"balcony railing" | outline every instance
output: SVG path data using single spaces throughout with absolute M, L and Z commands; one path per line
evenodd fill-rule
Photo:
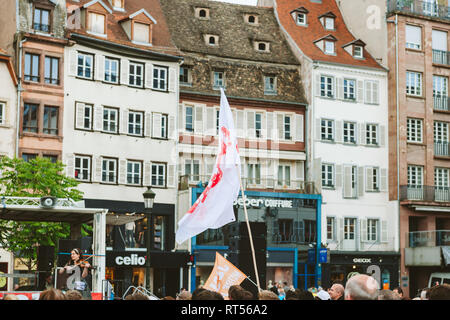
M 406 234 L 406 247 L 414 248 L 419 247 L 425 247 L 446 246 L 450 246 L 450 230 L 434 230 L 432 231 L 424 231 L 410 232 Z
M 448 142 L 435 142 L 434 145 L 434 155 L 437 156 L 450 156 L 450 143 Z
M 450 187 L 432 186 L 424 186 L 418 185 L 414 186 L 412 185 L 410 186 L 400 186 L 400 200 L 430 201 L 431 202 L 450 202 Z
M 448 51 L 437 50 L 433 49 L 432 51 L 433 63 L 437 64 L 446 65 L 450 65 L 450 52 Z
M 438 94 L 434 94 L 433 97 L 434 103 L 433 101 L 434 106 L 434 110 L 441 111 L 450 111 L 449 108 L 450 102 L 449 104 L 450 97 L 449 97 L 445 95 Z
M 450 20 L 449 8 L 450 7 L 438 4 L 437 1 L 430 1 L 408 0 L 388 0 L 388 12 L 399 12 L 415 14 L 425 16 L 435 17 L 437 18 Z

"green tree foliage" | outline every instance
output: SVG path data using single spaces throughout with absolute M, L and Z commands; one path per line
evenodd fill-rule
M 83 196 L 82 192 L 76 188 L 78 183 L 75 179 L 65 176 L 64 171 L 64 165 L 60 162 L 52 163 L 49 159 L 38 157 L 27 162 L 22 159 L 16 158 L 0 157 L 0 192 L 1 196 L 32 197 L 53 196 L 59 198 L 69 198 L 75 201 L 81 200 Z M 0 243 L 2 247 L 16 254 L 27 266 L 31 270 L 34 266 L 36 259 L 36 245 L 42 245 L 57 246 L 58 240 L 68 238 L 70 234 L 70 226 L 66 223 L 34 222 L 21 222 L 0 220 Z M 84 225 L 82 230 L 84 236 L 90 230 L 89 226 Z

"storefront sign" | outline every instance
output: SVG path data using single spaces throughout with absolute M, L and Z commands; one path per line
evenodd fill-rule
M 145 254 L 134 253 L 128 252 L 117 252 L 113 253 L 107 253 L 106 265 L 111 267 L 118 266 L 122 267 L 133 266 L 145 266 L 146 261 Z
M 353 261 L 353 263 L 372 263 L 372 259 L 370 258 L 354 258 Z
M 292 200 L 288 200 L 266 199 L 252 199 L 246 198 L 246 207 L 260 207 L 281 208 L 292 208 L 293 206 Z M 238 199 L 233 202 L 233 205 L 238 205 L 243 206 L 245 201 L 241 198 Z

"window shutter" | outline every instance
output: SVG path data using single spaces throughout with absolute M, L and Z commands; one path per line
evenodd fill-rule
M 119 171 L 118 183 L 121 184 L 126 184 L 127 180 L 126 181 L 127 169 L 127 161 L 123 159 L 122 159 L 120 160 L 119 161 L 119 168 L 118 173 Z
M 67 153 L 65 157 L 66 163 L 66 174 L 69 178 L 70 177 L 74 178 L 75 176 L 74 172 L 75 158 L 74 154 Z
M 352 167 L 350 166 L 345 165 L 344 167 L 343 186 L 343 197 L 346 198 L 350 198 L 352 195 Z
M 316 140 L 321 140 L 321 119 L 316 119 L 315 122 L 315 130 Z
M 177 138 L 177 131 L 175 127 L 175 116 L 171 115 L 169 115 L 168 118 L 168 138 L 172 140 L 176 140 Z
M 94 156 L 93 165 L 94 169 L 92 170 L 94 171 L 93 176 L 93 181 L 96 182 L 101 182 L 102 178 L 102 157 L 100 156 Z
M 317 96 L 321 96 L 321 77 L 320 75 L 316 75 L 315 78 L 315 95 Z
M 382 125 L 378 126 L 378 142 L 381 147 L 384 147 L 386 144 L 386 126 Z
M 170 69 L 169 67 L 169 81 L 168 79 L 169 85 L 169 91 L 172 92 L 176 92 L 176 88 L 177 80 L 178 79 L 176 69 L 171 67 Z
M 261 114 L 261 135 L 263 139 L 267 139 L 267 116 L 265 111 L 264 110 Z
M 388 227 L 387 220 L 381 220 L 381 242 L 388 242 Z
M 279 113 L 276 113 L 276 120 L 277 136 L 277 140 L 284 140 L 284 123 L 283 119 L 284 115 Z
M 335 122 L 335 129 L 334 127 L 335 135 L 335 142 L 340 143 L 344 142 L 343 141 L 343 121 L 339 120 L 338 120 L 336 121 Z
M 338 232 L 337 239 L 340 244 L 344 239 L 344 219 L 343 217 L 339 217 L 337 220 L 338 228 L 337 226 Z
M 364 81 L 360 80 L 358 80 L 357 83 L 357 102 L 360 103 L 364 103 Z
M 75 128 L 78 129 L 83 129 L 84 127 L 84 120 L 85 104 L 80 102 L 77 102 L 76 105 L 75 124 Z
M 197 106 L 193 109 L 195 109 L 194 120 L 194 133 L 202 134 L 203 124 L 203 107 L 201 106 Z
M 372 93 L 372 81 L 365 81 L 365 103 L 373 103 L 372 96 L 371 91 Z
M 365 185 L 364 180 L 364 167 L 359 167 L 357 168 L 358 180 L 357 184 L 358 190 L 358 197 L 363 197 L 364 195 L 364 189 Z
M 205 112 L 206 113 L 205 118 L 206 116 L 206 121 L 203 122 L 204 126 L 204 131 L 205 135 L 214 136 L 215 136 L 216 131 L 215 112 L 216 111 L 214 107 L 205 107 L 204 113 Z
M 360 228 L 361 242 L 367 242 L 368 237 L 367 228 L 367 219 L 365 218 L 361 218 L 360 221 Z
M 150 63 L 146 63 L 145 66 L 145 87 L 151 89 L 153 88 L 153 65 Z
M 96 104 L 95 106 L 94 104 L 94 131 L 103 131 L 103 106 L 101 105 Z
M 295 141 L 303 142 L 304 140 L 304 119 L 303 115 L 300 115 L 296 114 L 294 118 L 295 120 Z
M 168 164 L 167 167 L 167 187 L 170 188 L 175 188 L 176 184 L 176 165 L 174 164 Z
M 380 191 L 383 192 L 387 192 L 388 190 L 388 182 L 387 169 L 385 168 L 381 168 L 380 171 Z
M 120 110 L 120 117 L 121 121 L 119 127 L 119 132 L 126 135 L 127 133 L 128 135 L 128 124 L 129 110 L 127 109 L 122 109 L 124 110 Z
M 342 187 L 342 174 L 343 166 L 341 165 L 335 165 L 335 188 L 339 188 Z
M 357 125 L 359 128 L 359 139 L 358 144 L 363 145 L 367 144 L 366 143 L 366 124 L 364 123 L 358 123 Z
M 143 167 L 143 185 L 146 186 L 150 186 L 151 184 L 151 162 L 149 161 L 145 161 Z
M 71 49 L 69 55 L 69 66 L 68 75 L 73 76 L 77 76 L 78 58 L 78 54 L 76 50 L 75 49 Z
M 162 115 L 159 113 L 153 113 L 152 116 L 152 137 L 161 138 Z
M 342 100 L 344 99 L 344 79 L 342 78 L 336 78 L 337 86 L 337 99 Z
M 371 167 L 367 167 L 365 168 L 366 174 L 366 191 L 374 191 L 373 188 L 373 168 Z
M 379 104 L 379 81 L 375 81 L 374 80 L 373 85 L 372 89 L 373 89 L 372 95 L 373 93 L 372 102 L 375 104 Z
M 96 54 L 95 76 L 96 74 L 95 79 L 99 81 L 104 81 L 105 76 L 104 73 L 105 61 L 105 57 L 102 55 L 97 55 Z
M 267 139 L 273 140 L 273 112 L 267 112 L 266 115 L 266 123 L 267 121 L 266 130 L 266 135 Z
M 152 128 L 151 119 L 151 113 L 147 112 L 146 112 L 144 116 L 145 117 L 144 130 L 144 136 L 149 137 L 151 136 L 151 126 Z
M 124 85 L 128 85 L 129 83 L 129 61 L 126 59 L 121 59 L 121 70 L 120 83 Z
M 302 189 L 303 187 L 304 177 L 304 173 L 303 166 L 304 168 L 304 163 L 300 161 L 296 161 L 295 164 L 295 174 L 297 182 L 296 185 L 297 185 L 296 188 L 298 189 Z
M 320 158 L 318 158 L 313 160 L 313 175 L 314 179 L 315 187 L 317 190 L 322 190 L 322 159 Z
M 180 133 L 185 131 L 184 120 L 184 106 L 181 104 L 179 104 L 178 113 L 178 132 L 180 132 Z
M 246 134 L 247 132 L 247 137 L 251 139 L 256 137 L 255 130 L 255 112 L 253 111 L 247 111 L 246 113 L 247 125 L 247 129 Z

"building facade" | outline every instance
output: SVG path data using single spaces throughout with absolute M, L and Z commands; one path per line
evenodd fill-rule
M 255 205 L 248 204 L 250 222 L 264 222 L 267 226 L 266 241 L 263 250 L 268 252 L 267 268 L 262 286 L 280 281 L 302 286 L 314 284 L 314 264 L 305 274 L 303 265 L 298 267 L 300 262 L 306 265 L 308 244 L 317 241 L 317 199 L 302 197 L 314 193 L 314 186 L 305 180 L 305 118 L 306 106 L 300 73 L 302 68 L 283 39 L 271 9 L 229 4 L 219 2 L 183 0 L 179 1 L 163 1 L 162 5 L 175 43 L 182 53 L 184 61 L 180 69 L 180 99 L 178 119 L 179 139 L 179 168 L 180 184 L 178 212 L 180 219 L 201 193 L 212 174 L 217 149 L 220 96 L 220 87 L 224 88 L 234 117 L 241 160 L 241 172 L 244 189 Z M 229 253 L 230 246 L 222 229 L 208 230 L 181 245 L 191 250 L 195 256 L 191 270 L 191 289 L 206 282 L 214 264 L 215 252 Z M 234 209 L 239 222 L 244 220 L 243 203 L 237 201 Z M 289 208 L 276 208 L 268 204 L 281 198 L 290 203 Z M 298 279 L 300 273 L 305 275 Z M 272 216 L 268 214 L 271 208 Z
M 307 132 L 308 157 L 307 170 L 308 177 L 320 188 L 323 199 L 322 208 L 322 242 L 330 251 L 330 261 L 322 266 L 322 284 L 329 287 L 334 281 L 344 283 L 352 272 L 366 273 L 369 265 L 374 265 L 379 268 L 380 282 L 389 284 L 391 288 L 398 284 L 398 260 L 397 233 L 398 225 L 396 217 L 395 202 L 390 202 L 388 195 L 388 125 L 387 72 L 369 52 L 363 39 L 356 39 L 348 29 L 335 0 L 313 1 L 302 0 L 294 1 L 279 0 L 274 2 L 274 11 L 288 41 L 302 65 L 302 78 L 311 80 L 304 83 L 306 95 L 310 105 L 306 119 L 310 125 Z M 392 262 L 384 265 L 383 260 Z

